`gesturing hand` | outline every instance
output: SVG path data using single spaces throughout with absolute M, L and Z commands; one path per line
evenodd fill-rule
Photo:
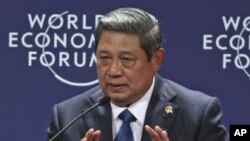
M 89 129 L 87 133 L 86 133 L 84 137 L 81 141 L 99 141 L 101 132 L 100 130 L 96 130 L 96 131 L 92 128 L 90 129 Z
M 146 124 L 145 129 L 151 137 L 152 141 L 169 141 L 168 135 L 166 131 L 161 129 L 159 126 L 155 126 L 155 127 L 154 129 L 147 125 Z
M 161 129 L 159 126 L 155 126 L 155 128 L 154 129 L 147 125 L 146 124 L 145 129 L 149 134 L 151 137 L 152 141 L 169 141 L 169 139 L 166 131 Z M 96 130 L 96 132 L 93 128 L 89 129 L 87 133 L 86 133 L 84 137 L 81 141 L 99 141 L 101 132 L 100 130 Z

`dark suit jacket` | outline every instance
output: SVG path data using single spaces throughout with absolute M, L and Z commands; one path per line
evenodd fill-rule
M 145 123 L 151 126 L 159 125 L 163 129 L 167 130 L 170 140 L 171 141 L 227 141 L 228 139 L 227 133 L 224 127 L 220 122 L 222 114 L 219 101 L 216 98 L 208 96 L 200 92 L 191 90 L 169 80 L 164 79 L 157 75 L 153 92 L 146 114 Z M 105 105 L 98 107 L 77 121 L 74 125 L 69 128 L 60 136 L 55 141 L 80 141 L 84 136 L 86 131 L 90 128 L 101 130 L 101 141 L 112 141 L 111 107 L 109 103 Z M 48 129 L 48 137 L 50 138 L 84 110 L 94 104 L 104 95 L 99 86 L 98 86 L 82 94 L 72 98 L 54 106 L 52 114 L 52 118 L 50 126 Z M 151 141 L 150 137 L 144 129 L 142 137 L 142 141 Z M 165 109 L 167 106 L 173 108 L 173 112 L 166 112 Z

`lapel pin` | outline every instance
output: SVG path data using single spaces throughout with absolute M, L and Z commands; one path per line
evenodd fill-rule
M 173 107 L 170 105 L 169 105 L 165 107 L 165 112 L 168 114 L 173 114 Z

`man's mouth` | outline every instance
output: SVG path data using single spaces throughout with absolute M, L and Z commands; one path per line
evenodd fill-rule
M 111 91 L 116 92 L 120 92 L 128 85 L 124 84 L 112 83 L 108 83 L 108 87 Z

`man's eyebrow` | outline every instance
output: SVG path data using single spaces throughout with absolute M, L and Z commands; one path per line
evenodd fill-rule
M 118 55 L 126 55 L 135 56 L 135 54 L 133 52 L 124 50 L 123 51 L 119 51 Z M 98 55 L 99 54 L 112 54 L 110 52 L 104 49 L 99 49 L 101 50 L 98 50 L 96 54 Z
M 101 50 L 103 49 L 99 50 L 98 49 L 97 53 L 110 53 L 106 50 Z
M 134 55 L 134 53 L 130 51 L 121 51 L 118 53 L 123 54 Z

